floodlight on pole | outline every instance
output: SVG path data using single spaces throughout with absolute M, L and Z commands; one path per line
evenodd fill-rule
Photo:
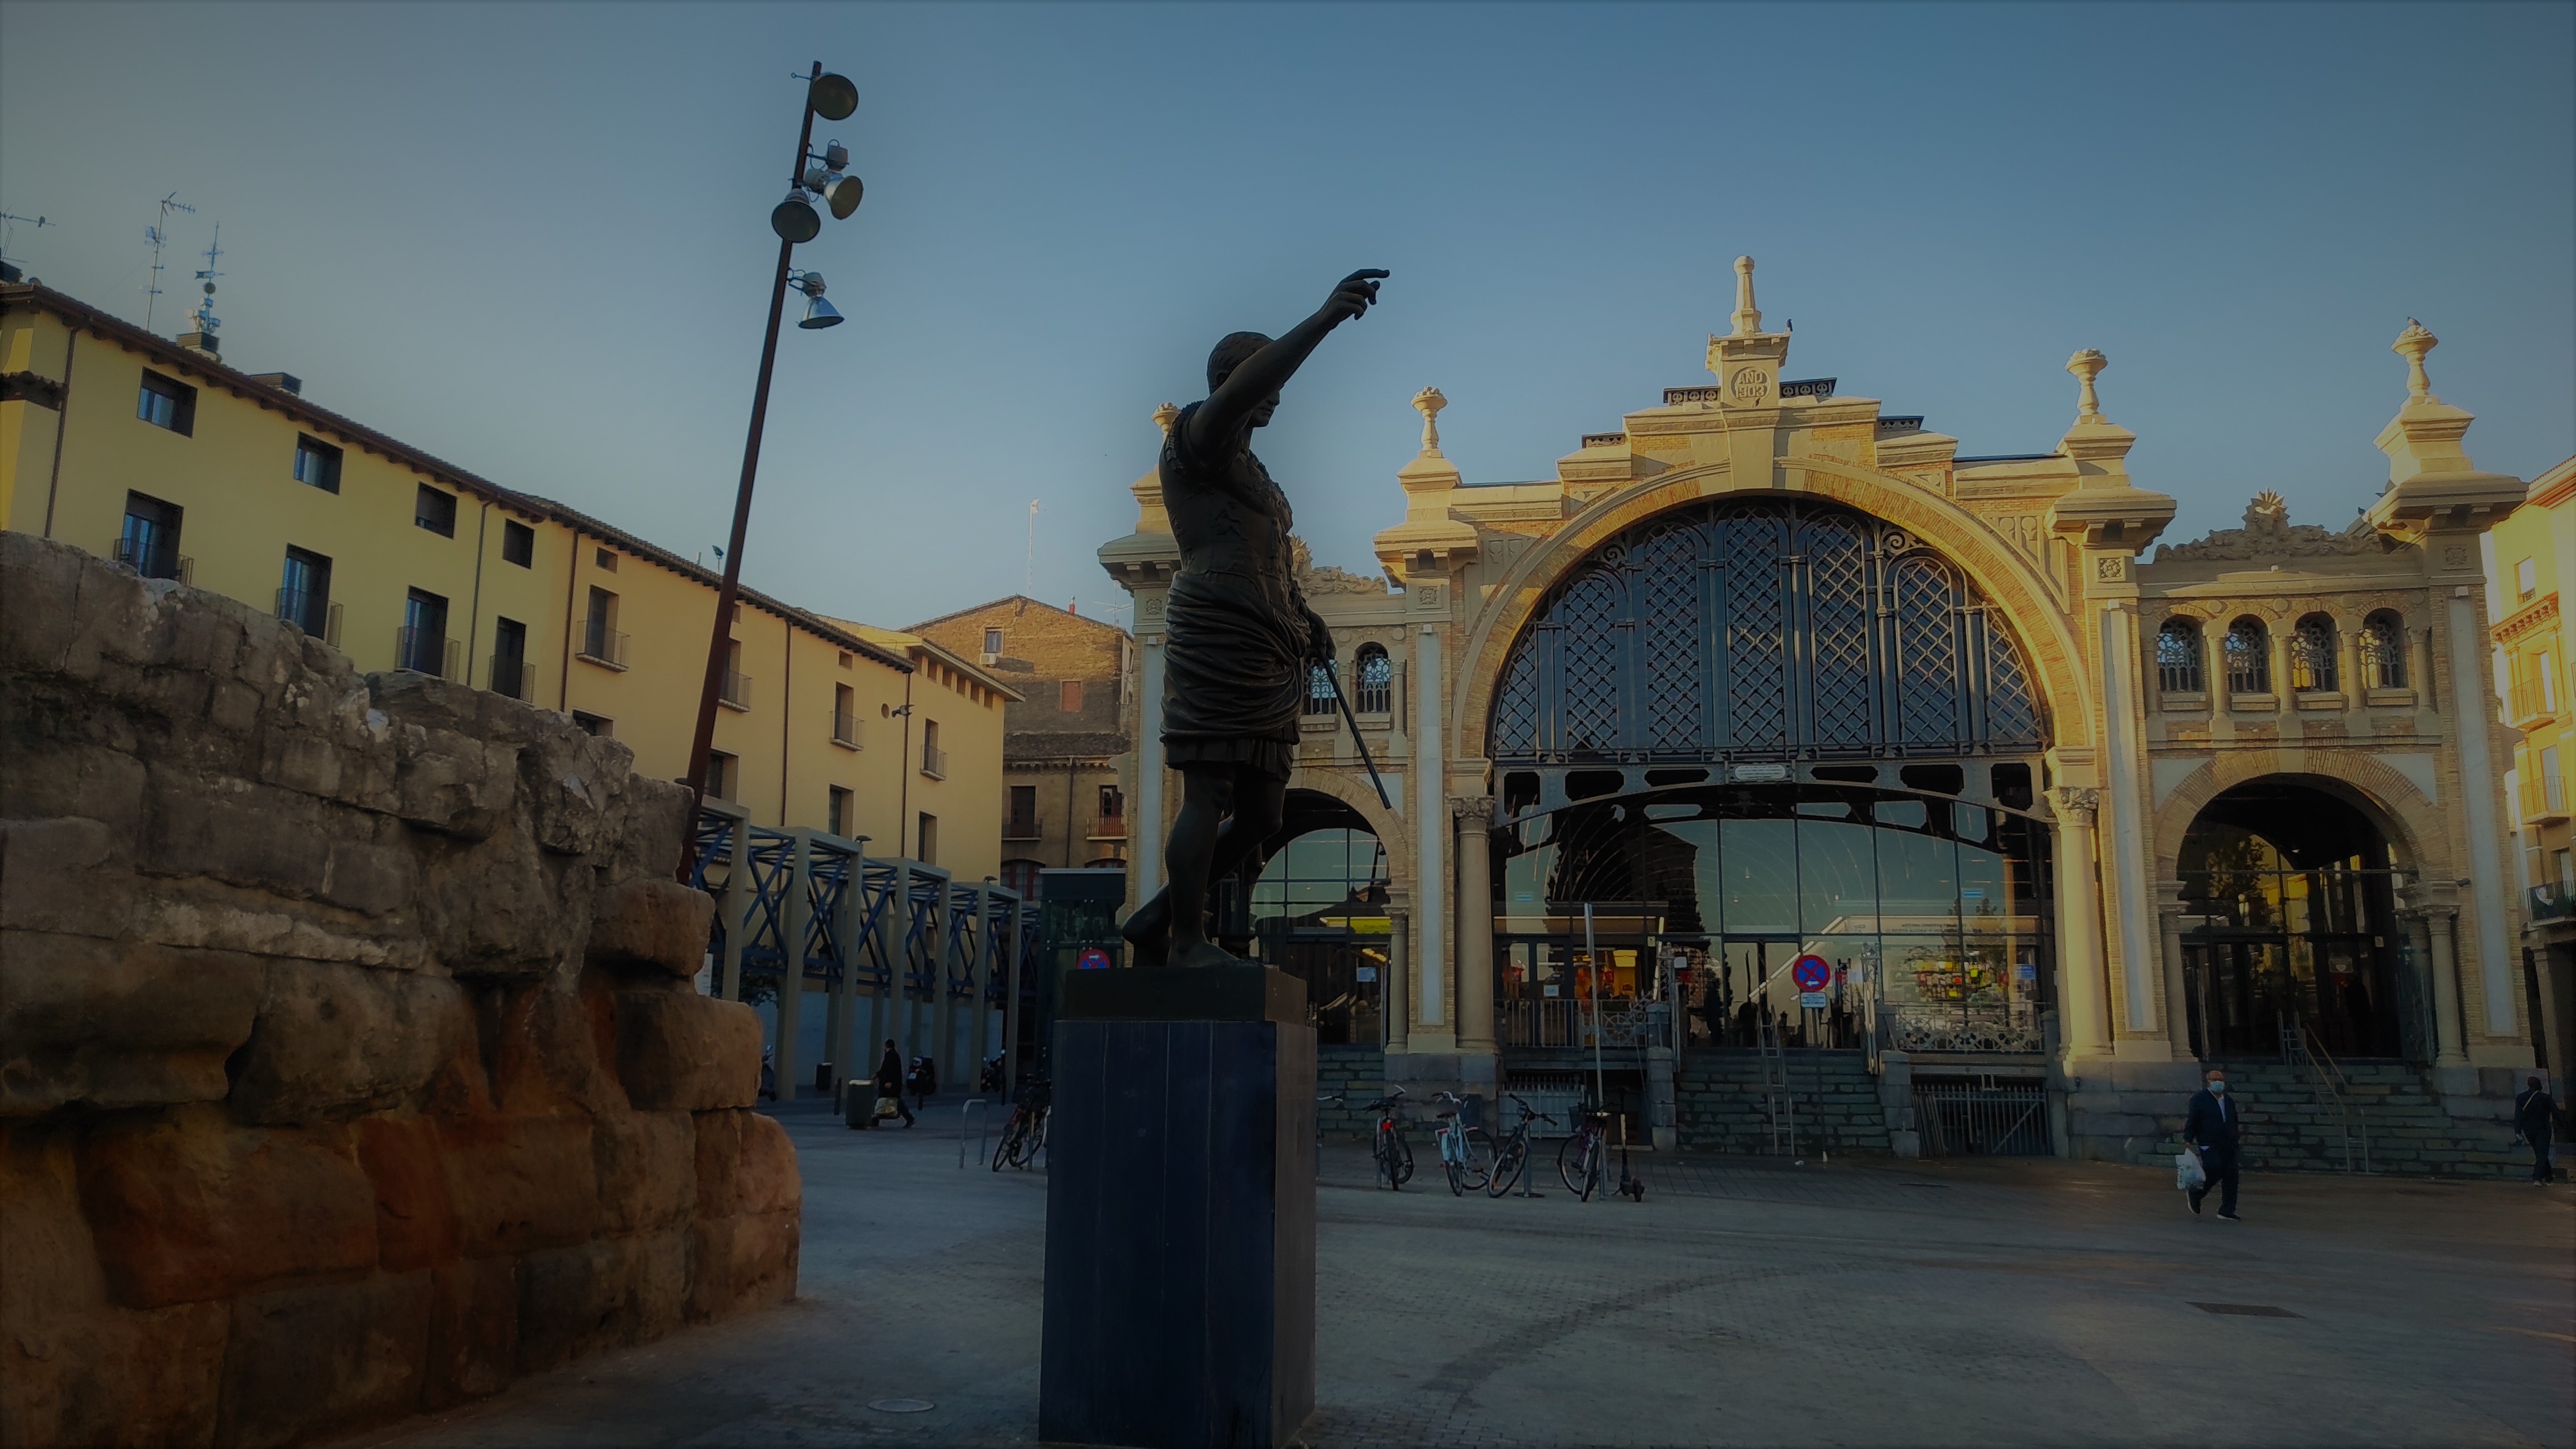
M 793 247 L 819 236 L 823 222 L 813 203 L 822 198 L 836 219 L 846 219 L 857 207 L 863 190 L 857 177 L 845 174 L 849 153 L 836 139 L 818 158 L 811 146 L 814 118 L 841 121 L 856 112 L 858 90 L 846 77 L 825 73 L 817 61 L 809 72 L 792 77 L 806 83 L 807 90 L 788 194 L 771 212 L 771 227 L 781 241 L 730 534 L 719 554 L 723 565 L 699 709 L 685 776 L 696 806 L 703 803 L 719 700 L 727 669 L 743 552 L 786 296 L 791 280 L 808 300 L 798 328 L 818 331 L 845 320 L 823 296 L 824 280 L 817 274 L 791 270 Z M 691 882 L 699 864 L 692 852 L 679 863 L 678 880 Z

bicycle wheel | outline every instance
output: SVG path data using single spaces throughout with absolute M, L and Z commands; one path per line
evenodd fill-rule
M 1415 1162 L 1409 1143 L 1399 1127 L 1392 1131 L 1393 1155 L 1397 1177 L 1396 1186 L 1400 1188 L 1405 1183 L 1411 1181 L 1415 1173 Z
M 1444 1154 L 1443 1159 L 1444 1172 L 1454 1197 L 1463 1195 L 1465 1185 L 1460 1164 Z
M 1561 1179 L 1568 1190 L 1579 1194 L 1589 1192 L 1584 1181 L 1594 1154 L 1594 1142 L 1587 1131 L 1578 1130 L 1575 1134 L 1567 1138 L 1559 1149 L 1558 1164 Z
M 1385 1183 L 1391 1190 L 1400 1187 L 1395 1170 L 1391 1134 L 1387 1128 L 1381 1126 L 1374 1135 L 1372 1150 L 1373 1164 L 1376 1180 Z
M 1596 1141 L 1588 1157 L 1583 1185 L 1580 1194 L 1581 1200 L 1586 1201 L 1604 1184 L 1606 1151 L 1602 1143 Z
M 1491 1167 L 1497 1154 L 1495 1145 L 1489 1133 L 1482 1129 L 1470 1129 L 1463 1135 L 1461 1173 L 1469 1190 L 1484 1188 L 1490 1180 Z
M 1004 1131 L 994 1150 L 990 1165 L 990 1171 L 999 1172 L 1004 1165 L 1012 1160 L 1018 1144 L 1025 1131 L 1026 1123 L 1024 1117 L 1015 1112 L 1005 1125 Z
M 1490 1196 L 1498 1198 L 1507 1194 L 1516 1184 L 1527 1163 L 1528 1149 L 1526 1138 L 1516 1133 L 1503 1147 L 1490 1174 L 1486 1190 Z

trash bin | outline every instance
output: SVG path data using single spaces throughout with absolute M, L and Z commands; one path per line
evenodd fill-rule
M 875 1124 L 874 1109 L 875 1093 L 873 1081 L 865 1079 L 844 1080 L 840 1088 L 840 1111 L 847 1126 L 853 1130 L 872 1129 Z

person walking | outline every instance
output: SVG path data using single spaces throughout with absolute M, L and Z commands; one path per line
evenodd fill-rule
M 2204 1182 L 2188 1191 L 2189 1205 L 2194 1214 L 2201 1212 L 2203 1199 L 2214 1186 L 2222 1193 L 2218 1218 L 2233 1222 L 2243 1221 L 2237 1212 L 2240 1136 L 2238 1107 L 2228 1100 L 2224 1068 L 2212 1066 L 2204 1072 L 2205 1087 L 2191 1097 L 2181 1137 L 2199 1153 L 2205 1173 Z
M 914 1115 L 903 1099 L 904 1071 L 901 1056 L 893 1039 L 885 1039 L 883 1052 L 873 1077 L 875 1091 L 880 1100 L 891 1099 L 908 1129 L 915 1125 Z
M 2527 1088 L 2514 1100 L 2514 1120 L 2518 1133 L 2531 1149 L 2534 1160 L 2532 1180 L 2535 1186 L 2545 1186 L 2553 1178 L 2552 1152 L 2557 1106 L 2541 1075 L 2533 1074 L 2527 1078 Z

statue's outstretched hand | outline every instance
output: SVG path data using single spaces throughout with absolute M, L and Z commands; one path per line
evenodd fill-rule
M 1322 309 L 1323 314 L 1334 324 L 1363 316 L 1377 297 L 1379 280 L 1392 275 L 1384 269 L 1362 269 L 1351 274 L 1339 283 Z
M 1329 664 L 1335 659 L 1336 651 L 1330 626 L 1310 608 L 1304 611 L 1308 634 L 1308 660 L 1314 663 Z

